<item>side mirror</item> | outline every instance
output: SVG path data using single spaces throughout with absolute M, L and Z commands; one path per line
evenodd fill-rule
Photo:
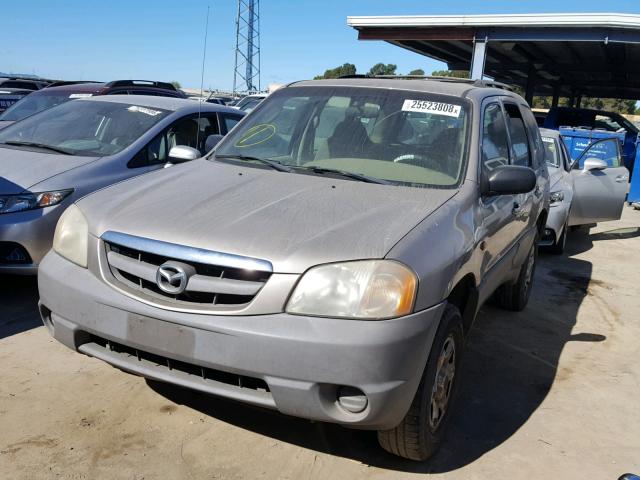
M 595 170 L 602 170 L 606 169 L 608 165 L 605 161 L 595 158 L 588 158 L 584 161 L 583 168 L 584 172 Z
M 209 152 L 223 139 L 223 135 L 217 134 L 212 134 L 207 137 L 205 143 L 205 152 Z
M 186 146 L 179 145 L 173 147 L 169 152 L 169 162 L 176 164 L 178 163 L 182 163 L 196 159 L 201 157 L 202 155 L 200 151 L 194 148 Z
M 522 166 L 507 165 L 495 168 L 482 183 L 482 192 L 483 196 L 511 195 L 530 192 L 535 188 L 537 181 L 535 172 L 530 168 Z

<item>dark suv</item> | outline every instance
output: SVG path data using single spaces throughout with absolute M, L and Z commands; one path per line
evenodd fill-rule
M 32 90 L 23 89 L 15 88 L 4 88 L 0 86 L 0 114 L 23 98 L 28 95 L 32 93 Z
M 2 77 L 0 80 L 0 88 L 13 88 L 34 91 L 42 89 L 48 86 L 52 83 L 50 80 L 40 79 L 36 79 L 17 77 Z
M 128 94 L 173 97 L 178 98 L 186 98 L 183 92 L 177 89 L 170 83 L 140 80 L 118 80 L 106 83 L 89 82 L 85 83 L 73 82 L 58 82 L 47 88 L 42 89 L 29 95 L 24 101 L 19 101 L 0 115 L 0 128 L 4 128 L 10 124 L 46 109 L 73 99 L 102 95 Z

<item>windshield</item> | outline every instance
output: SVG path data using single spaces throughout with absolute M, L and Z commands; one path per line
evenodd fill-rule
M 604 129 L 608 131 L 612 131 L 617 132 L 623 129 L 631 133 L 638 133 L 638 129 L 629 121 L 623 117 L 619 115 L 597 114 L 595 118 L 594 128 L 599 128 Z
M 545 149 L 545 158 L 547 165 L 555 167 L 561 167 L 561 155 L 555 140 L 550 137 L 542 137 L 543 142 Z
M 259 97 L 246 97 L 240 101 L 236 106 L 239 109 L 249 114 L 256 106 L 262 102 L 263 98 Z
M 461 181 L 466 159 L 466 144 L 469 115 L 467 105 L 461 98 L 397 90 L 347 87 L 293 87 L 278 91 L 265 99 L 261 106 L 224 139 L 214 154 L 218 157 L 252 157 L 274 161 L 287 166 L 312 170 L 329 169 L 352 173 L 386 181 L 413 186 L 453 187 Z
M 73 155 L 94 156 L 115 155 L 131 144 L 154 125 L 172 112 L 160 109 L 140 106 L 127 103 L 81 100 L 77 100 L 59 105 L 18 122 L 0 131 L 0 144 L 28 143 L 55 148 Z
M 59 95 L 52 95 L 35 93 L 27 96 L 15 104 L 0 115 L 0 121 L 17 121 L 49 108 L 67 101 L 73 99 L 69 94 Z

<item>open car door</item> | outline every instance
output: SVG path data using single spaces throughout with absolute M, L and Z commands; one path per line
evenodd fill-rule
M 596 223 L 602 221 L 616 220 L 620 218 L 628 188 L 629 172 L 622 164 L 622 155 L 618 138 L 608 138 L 599 140 L 591 144 L 578 158 L 574 163 L 570 174 L 573 182 L 574 190 L 569 219 L 569 225 L 579 225 Z

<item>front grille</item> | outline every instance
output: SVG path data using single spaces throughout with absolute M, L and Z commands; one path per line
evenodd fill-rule
M 249 304 L 271 276 L 271 265 L 265 261 L 188 247 L 107 231 L 102 237 L 109 271 L 117 282 L 136 295 L 142 295 L 150 299 L 157 299 L 184 306 L 228 306 L 241 307 Z M 185 290 L 177 294 L 167 293 L 158 286 L 156 276 L 159 266 L 172 261 L 191 267 L 193 273 L 189 278 Z
M 210 381 L 230 385 L 235 387 L 265 392 L 270 392 L 269 388 L 266 382 L 261 379 L 222 371 L 200 366 L 144 351 L 115 342 L 95 335 L 90 335 L 89 343 L 93 343 L 105 349 L 118 354 L 131 360 L 136 360 L 139 362 L 148 362 L 157 366 L 165 367 L 169 370 L 175 371 L 194 376 Z
M 0 242 L 0 265 L 32 264 L 31 257 L 24 247 L 17 243 L 13 242 Z

